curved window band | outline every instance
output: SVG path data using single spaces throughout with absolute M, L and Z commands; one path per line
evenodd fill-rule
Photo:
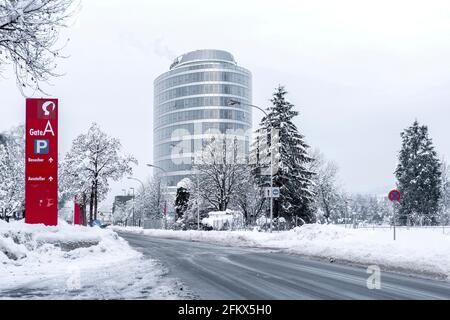
M 228 107 L 231 100 L 237 101 L 241 103 L 247 103 L 247 100 L 241 98 L 237 98 L 218 96 L 205 96 L 201 97 L 187 98 L 175 100 L 170 101 L 155 107 L 154 114 L 155 118 L 166 113 L 177 111 L 182 111 L 185 109 L 203 107 Z M 251 112 L 251 107 L 244 105 L 239 107 L 248 112 Z
M 155 84 L 182 73 L 190 72 L 195 70 L 208 69 L 227 69 L 247 74 L 250 78 L 251 76 L 250 72 L 244 68 L 232 64 L 224 63 L 205 63 L 201 64 L 198 64 L 190 66 L 183 66 L 165 73 L 160 76 L 155 80 Z
M 175 124 L 165 128 L 159 129 L 155 129 L 154 134 L 154 140 L 156 145 L 160 141 L 167 139 L 173 138 L 174 134 L 177 130 L 181 130 L 186 131 L 186 134 L 191 135 L 197 134 L 193 124 Z M 209 122 L 205 122 L 200 125 L 200 134 L 204 134 L 211 130 L 218 130 L 222 133 L 225 133 L 229 130 L 247 130 L 252 127 L 249 125 L 245 125 L 237 123 L 231 123 Z
M 209 81 L 235 83 L 247 86 L 249 86 L 250 78 L 246 75 L 231 72 L 215 71 L 210 71 L 206 72 L 199 72 L 176 76 L 162 81 L 156 84 L 155 89 L 155 93 L 158 94 L 165 90 L 178 86 L 189 84 L 193 84 L 199 82 L 211 82 Z
M 251 123 L 251 116 L 245 112 L 227 109 L 206 109 L 202 110 L 195 110 L 173 113 L 163 116 L 156 120 L 154 122 L 155 127 L 160 127 L 172 123 L 187 121 L 196 120 L 218 119 L 229 120 L 233 120 Z
M 155 96 L 155 104 L 161 104 L 171 99 L 189 96 L 195 95 L 212 94 L 227 94 L 240 96 L 246 98 L 250 98 L 250 90 L 243 87 L 230 84 L 205 84 L 201 85 L 196 85 L 183 87 L 170 90 Z

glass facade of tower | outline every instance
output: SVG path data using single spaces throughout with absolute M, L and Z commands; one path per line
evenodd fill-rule
M 242 141 L 244 150 L 248 155 L 250 134 L 252 123 L 252 108 L 246 105 L 252 103 L 252 86 L 251 73 L 244 68 L 239 67 L 230 53 L 218 50 L 198 50 L 181 56 L 174 61 L 169 72 L 165 73 L 156 79 L 154 85 L 154 164 L 167 171 L 163 175 L 163 183 L 169 187 L 176 187 L 177 183 L 184 178 L 193 174 L 192 169 L 192 160 L 196 151 L 202 148 L 203 142 L 212 133 L 232 133 Z M 230 106 L 230 100 L 238 101 L 242 103 Z

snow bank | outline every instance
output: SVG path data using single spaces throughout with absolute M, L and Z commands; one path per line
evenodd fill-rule
M 237 228 L 242 228 L 244 220 L 242 212 L 228 210 L 224 211 L 210 212 L 208 213 L 208 217 L 202 219 L 202 224 L 206 225 L 216 230 L 223 230 Z
M 41 225 L 27 225 L 22 222 L 6 223 L 0 219 L 0 266 L 2 273 L 0 280 L 0 298 L 24 298 L 89 299 L 135 299 L 158 298 L 180 298 L 176 288 L 178 284 L 173 280 L 164 278 L 165 271 L 156 261 L 144 259 L 142 254 L 132 249 L 127 242 L 118 236 L 114 231 L 97 228 L 90 228 L 69 225 L 63 222 L 57 227 L 48 227 Z
M 378 265 L 387 269 L 409 271 L 416 273 L 423 273 L 450 279 L 450 233 L 448 229 L 444 235 L 442 229 L 397 229 L 397 241 L 393 241 L 393 234 L 391 229 L 346 229 L 340 226 L 324 225 L 305 225 L 290 231 L 269 233 L 246 231 L 183 231 L 128 229 L 120 229 L 124 231 L 159 237 L 216 243 L 223 245 L 274 248 L 293 253 L 354 263 L 368 265 Z

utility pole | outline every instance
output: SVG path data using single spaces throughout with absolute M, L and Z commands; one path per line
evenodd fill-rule
M 162 167 L 151 164 L 147 164 L 148 167 L 153 168 L 159 169 L 161 171 L 165 174 L 169 173 L 163 168 Z M 161 191 L 162 187 L 161 179 L 159 179 L 159 184 L 158 191 L 160 195 L 158 198 L 162 197 L 163 192 Z M 164 227 L 166 230 L 167 224 L 167 214 L 164 214 Z M 165 203 L 166 207 L 167 207 L 167 200 Z M 160 204 L 157 205 L 159 205 L 159 209 L 161 209 Z M 164 208 L 164 211 L 166 211 L 166 209 L 168 208 Z
M 142 194 L 146 193 L 145 192 L 145 186 L 143 182 L 139 179 L 132 177 L 127 177 L 128 180 L 132 180 L 136 181 L 140 183 L 142 188 Z M 145 219 L 145 212 L 142 212 L 142 216 L 140 217 L 139 218 L 139 228 L 141 225 L 141 218 L 144 219 Z M 134 195 L 133 197 L 133 213 L 134 211 Z
M 132 219 L 133 227 L 135 227 L 135 190 L 134 188 L 130 188 L 132 191 L 132 200 L 133 198 L 132 207 Z
M 398 190 L 394 189 L 389 193 L 388 198 L 393 204 L 393 224 L 394 238 L 394 242 L 396 239 L 396 212 L 401 199 L 401 192 Z
M 270 203 L 270 233 L 272 233 L 273 225 L 273 174 L 274 176 L 273 169 L 273 137 L 274 131 L 272 128 L 270 136 L 271 137 L 270 146 L 270 186 L 271 190 Z
M 393 217 L 393 230 L 394 242 L 396 239 L 396 219 L 397 203 L 395 202 L 394 201 Z
M 198 232 L 200 229 L 200 193 L 199 176 L 197 171 L 196 170 L 197 187 L 197 218 Z
M 271 123 L 270 124 L 270 128 L 267 129 L 267 133 L 268 137 L 270 132 L 271 141 L 270 142 L 270 186 L 271 190 L 270 201 L 270 233 L 272 233 L 273 227 L 273 178 L 274 174 L 273 169 L 273 138 L 272 138 L 275 130 Z M 268 114 L 264 109 L 260 107 L 255 105 L 249 104 L 234 100 L 230 100 L 228 104 L 229 106 L 242 105 L 243 105 L 258 109 L 264 113 L 266 117 L 266 119 L 268 118 Z
M 164 203 L 164 221 L 165 229 L 167 229 L 167 200 L 165 200 Z
M 200 186 L 199 173 L 197 169 L 195 170 L 196 180 L 196 189 L 197 197 L 196 201 L 197 207 L 197 229 L 199 232 L 200 228 Z M 195 157 L 194 157 L 191 158 L 192 163 L 193 168 L 195 164 Z

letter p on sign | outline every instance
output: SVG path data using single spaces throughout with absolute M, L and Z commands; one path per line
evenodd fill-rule
M 49 140 L 35 140 L 34 143 L 34 154 L 43 155 L 49 154 Z

